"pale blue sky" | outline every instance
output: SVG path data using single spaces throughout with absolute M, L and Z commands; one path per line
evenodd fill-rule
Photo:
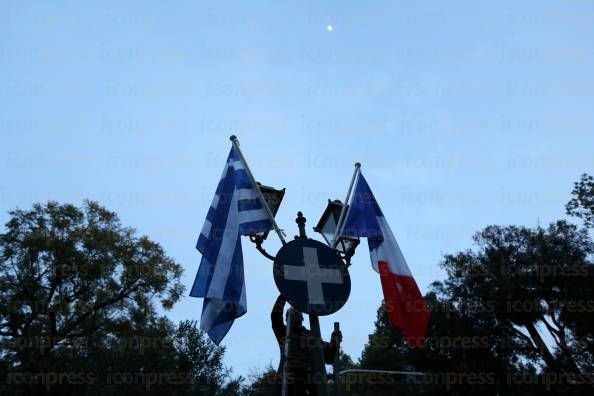
M 489 224 L 537 224 L 560 218 L 574 182 L 582 172 L 593 172 L 594 118 L 594 3 L 583 1 L 462 1 L 284 2 L 110 1 L 3 1 L 0 16 L 0 172 L 0 220 L 4 223 L 10 209 L 50 199 L 80 204 L 85 197 L 96 200 L 120 214 L 122 222 L 157 240 L 186 270 L 183 282 L 190 288 L 201 256 L 193 248 L 230 147 L 228 136 L 235 132 L 258 181 L 288 190 L 277 219 L 290 236 L 296 234 L 295 213 L 302 209 L 312 228 L 329 198 L 343 198 L 355 161 L 361 161 L 368 181 L 388 219 L 422 291 L 444 275 L 437 266 L 442 254 L 470 247 L 472 233 Z M 223 342 L 227 347 L 226 362 L 239 375 L 278 361 L 278 349 L 269 324 L 269 311 L 277 294 L 270 265 L 246 240 L 244 244 L 248 313 L 235 324 Z M 339 313 L 321 319 L 322 331 L 329 336 L 334 320 L 342 322 L 345 350 L 357 359 L 371 330 L 382 295 L 378 276 L 371 270 L 365 244 L 353 259 L 351 299 Z M 186 297 L 168 314 L 173 320 L 200 319 L 201 300 Z M 280 244 L 272 237 L 266 248 L 274 252 Z

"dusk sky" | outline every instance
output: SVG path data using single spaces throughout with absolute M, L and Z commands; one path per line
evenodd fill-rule
M 305 213 L 309 236 L 322 239 L 312 231 L 329 199 L 343 199 L 357 160 L 387 219 L 423 294 L 433 281 L 445 277 L 438 265 L 443 255 L 472 247 L 472 234 L 489 224 L 534 226 L 562 218 L 574 182 L 585 172 L 594 173 L 594 72 L 594 3 L 586 1 L 538 1 L 515 2 L 459 1 L 288 2 L 106 1 L 4 1 L 0 18 L 0 170 L 0 222 L 6 223 L 9 210 L 52 200 L 80 205 L 84 199 L 95 200 L 119 214 L 122 222 L 163 245 L 168 255 L 183 265 L 186 296 L 166 314 L 171 320 L 200 319 L 202 299 L 187 297 L 201 260 L 195 245 L 231 145 L 228 135 L 235 134 L 258 182 L 287 190 L 276 220 L 290 238 L 297 234 L 296 211 Z M 270 364 L 277 366 L 280 353 L 270 325 L 270 311 L 278 293 L 272 277 L 272 265 L 244 237 L 243 243 L 248 310 L 233 326 L 221 345 L 226 345 L 225 363 L 243 377 Z M 351 265 L 352 293 L 340 312 L 320 319 L 324 338 L 329 338 L 334 320 L 341 323 L 344 350 L 356 360 L 373 328 L 382 293 L 378 275 L 371 268 L 366 242 L 359 247 Z M 264 247 L 275 253 L 281 244 L 272 233 Z

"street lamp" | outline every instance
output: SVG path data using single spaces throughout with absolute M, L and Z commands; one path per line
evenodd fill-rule
M 280 206 L 282 200 L 285 194 L 285 189 L 279 190 L 272 187 L 263 185 L 259 182 L 257 182 L 258 187 L 262 194 L 266 203 L 270 209 L 273 216 L 275 216 Z M 262 247 L 262 243 L 268 237 L 269 230 L 261 232 L 253 233 L 248 234 L 250 241 L 256 244 L 257 250 L 261 252 L 264 256 L 274 261 L 274 257 L 267 253 Z
M 320 233 L 329 246 L 332 247 L 346 260 L 347 264 L 350 264 L 350 258 L 354 255 L 355 250 L 359 243 L 359 239 L 343 236 L 339 236 L 335 247 L 332 246 L 343 204 L 340 200 L 328 200 L 328 204 L 321 217 L 317 225 L 313 228 L 315 232 Z
M 275 216 L 279 208 L 285 193 L 285 189 L 277 190 L 272 187 L 263 185 L 257 181 L 257 184 L 264 198 L 266 203 L 270 209 L 273 216 Z M 269 231 L 261 232 L 253 234 L 256 235 L 264 240 L 267 238 Z

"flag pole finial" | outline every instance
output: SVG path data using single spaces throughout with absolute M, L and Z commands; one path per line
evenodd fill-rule
M 237 139 L 236 135 L 232 135 L 229 137 L 230 141 L 235 142 Z
M 360 168 L 361 167 L 361 163 L 360 162 L 356 162 L 355 165 L 356 168 Z

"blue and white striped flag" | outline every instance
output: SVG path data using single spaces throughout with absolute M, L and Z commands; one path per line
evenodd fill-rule
M 196 246 L 202 257 L 199 269 L 189 296 L 204 298 L 200 328 L 207 332 L 212 341 L 218 345 L 229 330 L 234 320 L 247 312 L 246 295 L 241 240 L 239 236 L 268 230 L 272 228 L 265 209 L 258 199 L 257 192 L 252 184 L 235 146 L 232 146 L 221 178 L 219 182 Z

